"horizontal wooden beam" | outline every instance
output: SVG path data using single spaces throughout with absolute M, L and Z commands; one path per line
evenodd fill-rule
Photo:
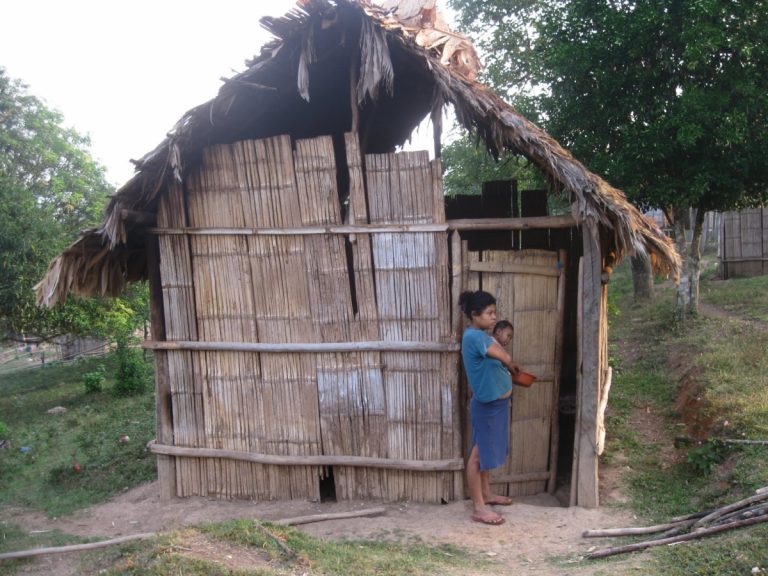
M 146 341 L 142 343 L 142 348 L 157 350 L 192 350 L 281 353 L 298 353 L 302 352 L 323 353 L 366 351 L 428 352 L 457 352 L 461 349 L 457 343 L 397 341 L 370 341 L 327 343 L 266 343 L 180 341 Z
M 221 458 L 238 460 L 271 465 L 294 466 L 342 466 L 380 468 L 400 470 L 419 471 L 458 471 L 464 469 L 464 462 L 463 458 L 439 460 L 412 460 L 355 456 L 337 455 L 273 455 L 221 449 L 184 447 L 151 443 L 147 446 L 153 453 L 172 456 L 203 458 Z
M 447 224 L 450 230 L 469 231 L 492 230 L 515 230 L 538 229 L 568 228 L 577 226 L 578 223 L 574 217 L 570 215 L 562 216 L 544 216 L 538 217 L 504 218 L 490 219 L 492 218 L 460 219 L 448 220 Z
M 762 257 L 732 258 L 728 257 L 724 257 L 719 260 L 724 264 L 737 263 L 760 262 L 764 262 L 768 261 L 768 258 Z
M 546 266 L 521 264 L 499 261 L 488 261 L 486 262 L 473 262 L 469 264 L 469 270 L 475 272 L 508 273 L 515 273 L 536 275 L 558 277 L 562 273 L 562 269 L 554 266 Z
M 448 228 L 447 224 L 377 224 L 375 225 L 350 225 L 328 226 L 313 226 L 293 228 L 162 228 L 151 228 L 148 232 L 159 235 L 234 235 L 257 236 L 289 236 L 335 234 L 403 233 L 413 232 L 422 233 L 446 232 Z
M 543 472 L 536 472 L 516 474 L 494 477 L 490 479 L 491 484 L 515 483 L 544 480 L 549 480 L 550 476 L 550 471 L 545 471 Z

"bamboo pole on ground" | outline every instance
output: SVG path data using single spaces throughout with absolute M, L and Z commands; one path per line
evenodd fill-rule
M 0 561 L 5 560 L 27 558 L 38 556 L 54 554 L 58 554 L 91 550 L 125 543 L 137 540 L 147 539 L 155 537 L 157 533 L 151 532 L 123 536 L 103 541 L 54 547 L 36 548 L 28 550 L 4 553 L 0 553 Z
M 353 518 L 378 516 L 386 513 L 386 508 L 380 507 L 354 511 L 333 513 L 327 513 L 288 518 L 274 521 L 273 524 L 282 525 L 298 525 L 319 522 Z

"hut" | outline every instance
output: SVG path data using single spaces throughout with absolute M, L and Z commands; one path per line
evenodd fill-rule
M 383 7 L 362 0 L 303 0 L 286 16 L 261 20 L 276 38 L 222 87 L 215 98 L 187 112 L 159 146 L 136 162 L 136 174 L 111 198 L 102 227 L 89 231 L 53 261 L 37 289 L 39 301 L 51 305 L 71 294 L 115 295 L 129 282 L 149 279 L 152 310 L 152 341 L 156 365 L 157 433 L 155 444 L 162 495 L 268 499 L 368 498 L 435 502 L 462 499 L 467 430 L 466 387 L 461 380 L 459 345 L 463 321 L 456 304 L 460 290 L 481 287 L 496 294 L 502 314 L 517 325 L 513 356 L 540 379 L 530 388 L 514 392 L 511 458 L 492 480 L 501 493 L 512 495 L 550 491 L 571 481 L 571 505 L 598 506 L 598 464 L 603 413 L 611 381 L 607 358 L 607 282 L 614 263 L 631 253 L 647 253 L 659 272 L 676 275 L 679 257 L 660 231 L 613 188 L 476 79 L 477 61 L 470 43 L 443 27 L 430 0 Z M 525 157 L 542 170 L 550 184 L 547 190 L 517 194 L 513 183 L 493 183 L 474 204 L 445 206 L 440 155 L 440 118 L 444 106 L 452 105 L 459 122 L 484 142 L 492 156 L 506 150 Z M 432 115 L 436 156 L 432 161 L 426 152 L 395 152 L 421 121 Z M 547 214 L 547 194 L 563 198 L 571 210 L 561 215 Z
M 719 215 L 718 255 L 720 275 L 724 278 L 757 276 L 768 274 L 768 208 L 759 207 L 737 211 L 726 212 Z

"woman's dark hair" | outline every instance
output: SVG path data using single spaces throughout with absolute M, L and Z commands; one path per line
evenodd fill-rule
M 510 329 L 514 330 L 512 323 L 507 320 L 499 320 L 495 325 L 492 332 L 495 334 L 501 331 L 506 329 Z
M 488 306 L 496 304 L 496 299 L 490 293 L 480 290 L 474 292 L 468 291 L 462 292 L 459 296 L 458 304 L 461 309 L 468 318 L 471 319 L 473 314 L 480 314 Z

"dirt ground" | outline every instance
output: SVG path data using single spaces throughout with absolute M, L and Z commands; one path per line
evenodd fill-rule
M 495 508 L 507 519 L 503 526 L 487 526 L 470 521 L 470 501 L 438 505 L 407 503 L 385 503 L 386 513 L 378 517 L 327 521 L 303 525 L 298 528 L 316 537 L 331 539 L 366 539 L 405 542 L 417 540 L 432 544 L 449 543 L 488 555 L 504 567 L 503 574 L 588 575 L 600 572 L 600 565 L 579 561 L 579 556 L 594 546 L 607 544 L 580 537 L 584 529 L 615 527 L 637 523 L 627 513 L 605 506 L 598 509 L 564 508 L 555 497 L 547 495 L 518 498 L 512 506 Z M 240 518 L 270 520 L 314 514 L 345 511 L 382 506 L 372 502 L 314 503 L 304 501 L 272 502 L 218 501 L 201 498 L 179 499 L 161 503 L 157 483 L 151 483 L 133 489 L 106 503 L 83 510 L 71 516 L 51 519 L 41 514 L 18 510 L 0 511 L 0 519 L 18 524 L 30 532 L 58 529 L 66 533 L 102 539 L 145 532 L 177 530 L 197 524 Z M 24 566 L 18 574 L 45 574 L 49 576 L 67 576 L 81 573 L 74 553 L 42 557 Z M 211 550 L 212 542 L 207 540 L 205 555 L 208 559 L 232 558 L 232 554 Z M 608 489 L 615 497 L 616 489 Z

